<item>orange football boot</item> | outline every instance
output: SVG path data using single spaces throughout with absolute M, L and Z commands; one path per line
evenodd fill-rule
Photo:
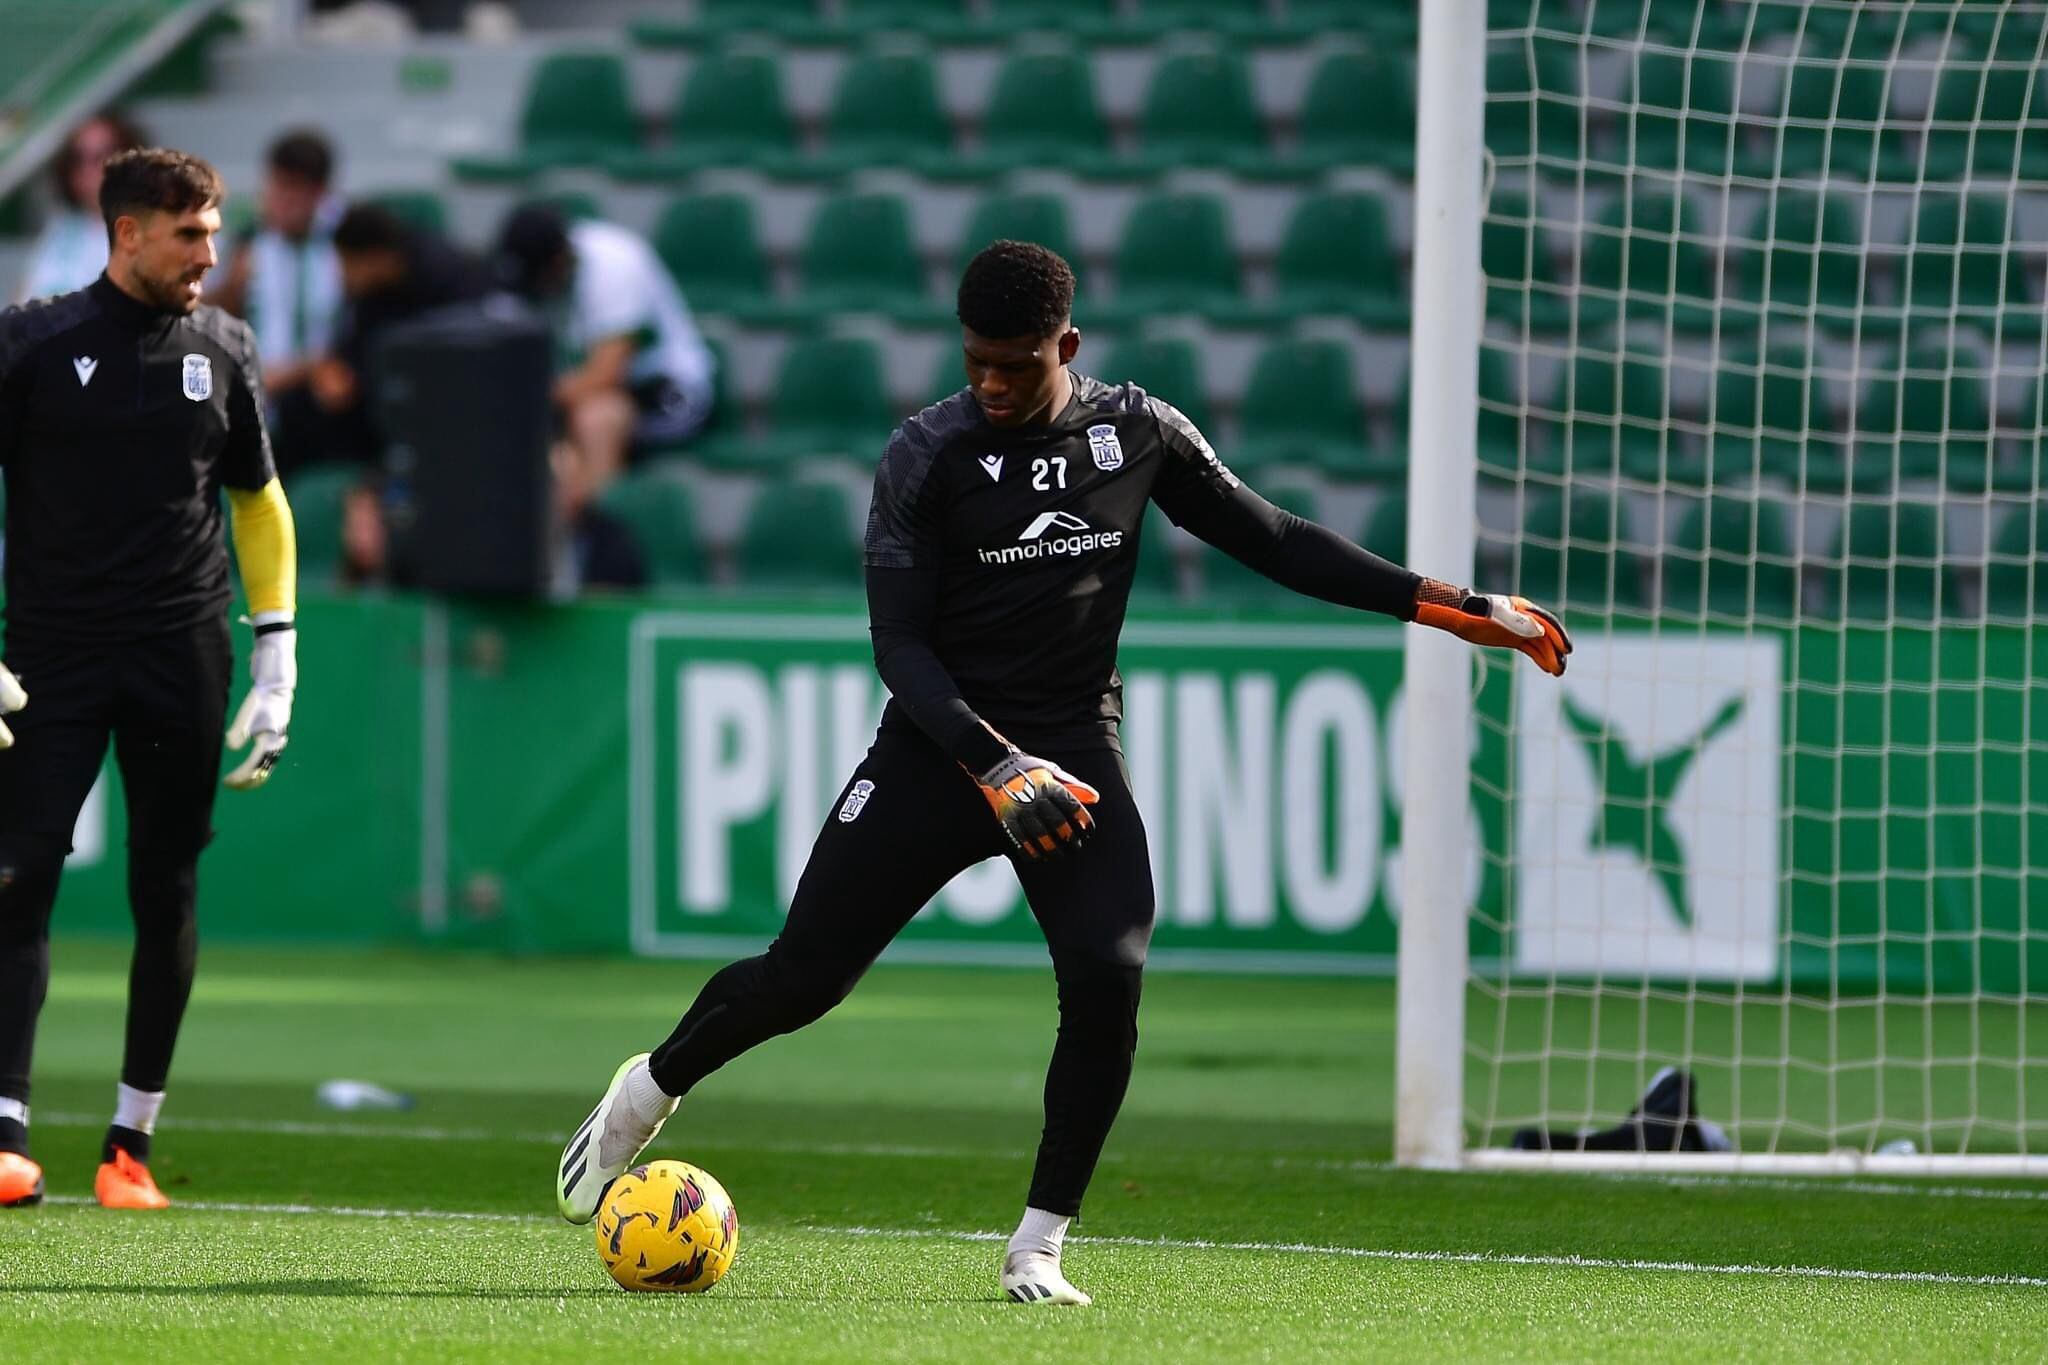
M 170 1202 L 159 1190 L 145 1165 L 137 1161 L 124 1149 L 115 1147 L 113 1160 L 99 1166 L 95 1182 L 95 1195 L 100 1206 L 111 1209 L 160 1209 L 170 1207 Z
M 0 1151 L 0 1208 L 30 1205 L 41 1202 L 44 1194 L 44 1177 L 40 1166 L 25 1155 L 9 1151 Z

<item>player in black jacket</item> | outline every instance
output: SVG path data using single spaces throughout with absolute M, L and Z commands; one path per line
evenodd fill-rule
M 107 272 L 89 288 L 0 313 L 0 467 L 6 479 L 5 664 L 0 664 L 0 752 L 0 1206 L 37 1202 L 43 1173 L 28 1155 L 29 1077 L 35 1025 L 48 986 L 48 926 L 74 824 L 112 741 L 127 801 L 129 894 L 136 930 L 122 1075 L 94 1189 L 107 1207 L 161 1207 L 167 1203 L 147 1170 L 150 1141 L 196 962 L 197 861 L 210 836 L 233 654 L 225 613 L 231 593 L 220 506 L 225 490 L 254 629 L 251 688 L 225 739 L 251 752 L 224 780 L 242 790 L 263 784 L 284 748 L 295 684 L 295 553 L 290 512 L 272 466 L 256 347 L 247 324 L 199 303 L 201 279 L 213 264 L 224 188 L 212 166 L 179 152 L 142 148 L 108 161 L 100 197 L 111 245 Z
M 1155 910 L 1145 837 L 1118 741 L 1122 691 L 1114 662 L 1148 499 L 1175 522 L 1288 588 L 1336 603 L 1450 630 L 1475 643 L 1519 649 L 1556 675 L 1572 646 L 1554 616 L 1517 598 L 1482 595 L 1413 574 L 1270 504 L 1242 485 L 1179 410 L 1129 384 L 1108 384 L 1070 371 L 1081 337 L 1070 321 L 1075 281 L 1065 261 L 1041 246 L 999 241 L 970 262 L 958 291 L 968 388 L 912 417 L 891 437 L 877 473 L 865 550 L 875 663 L 892 696 L 875 742 L 825 821 L 779 936 L 766 952 L 715 974 L 662 1046 L 627 1062 L 562 1154 L 557 1204 L 570 1221 L 589 1221 L 608 1183 L 634 1161 L 693 1084 L 752 1046 L 815 1020 L 841 1001 L 896 933 L 959 871 L 990 856 L 1010 856 L 1051 950 L 1061 1019 L 1045 1087 L 1045 1123 L 1024 1217 L 1006 1252 L 1000 1286 L 1016 1302 L 1088 1303 L 1060 1272 L 1060 1251 L 1129 1082 L 1141 980 Z

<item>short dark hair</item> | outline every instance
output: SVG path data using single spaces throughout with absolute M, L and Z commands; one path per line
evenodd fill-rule
M 271 171 L 291 176 L 324 187 L 330 182 L 333 173 L 334 155 L 331 145 L 323 135 L 311 129 L 299 129 L 285 133 L 272 142 L 267 152 L 266 163 Z
M 1060 255 L 1039 244 L 999 239 L 978 253 L 965 268 L 958 290 L 957 317 L 964 326 L 987 338 L 1046 337 L 1055 334 L 1070 320 L 1076 284 L 1073 270 Z
M 532 202 L 517 207 L 504 221 L 496 247 L 496 270 L 500 282 L 513 291 L 530 296 L 536 294 L 541 284 L 573 250 L 568 221 L 559 208 L 547 202 Z
M 365 202 L 351 205 L 337 223 L 332 236 L 332 244 L 337 252 L 345 254 L 384 250 L 403 251 L 412 240 L 413 232 L 398 214 L 381 204 Z
M 117 218 L 153 212 L 188 213 L 219 207 L 225 197 L 225 183 L 217 170 L 208 162 L 190 154 L 166 148 L 150 147 L 118 152 L 106 162 L 100 194 L 100 210 L 110 236 Z

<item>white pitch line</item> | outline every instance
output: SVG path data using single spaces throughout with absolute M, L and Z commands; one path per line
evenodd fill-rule
M 1982 1187 L 1873 1181 L 1825 1175 L 1797 1178 L 1750 1175 L 1699 1175 L 1641 1172 L 1569 1172 L 1563 1178 L 1686 1188 L 1735 1188 L 1791 1192 L 2048 1202 L 2048 1189 Z M 570 1133 L 365 1123 L 177 1117 L 160 1125 L 169 1133 L 178 1131 L 443 1142 L 511 1142 L 561 1146 Z M 723 1147 L 782 1154 L 913 1159 L 1025 1160 L 1034 1154 L 1022 1149 L 956 1148 L 894 1144 L 811 1143 L 779 1141 L 705 1142 L 711 1151 Z M 1394 1173 L 1404 1168 L 1383 1160 L 1273 1157 L 1268 1164 L 1275 1169 L 1295 1168 L 1342 1173 Z M 105 1115 L 36 1111 L 35 1121 L 49 1126 L 100 1127 L 106 1122 Z M 1104 1166 L 1129 1160 L 1122 1153 L 1104 1152 Z M 1465 1173 L 1471 1179 L 1498 1179 L 1501 1173 Z
M 1812 1266 L 1778 1266 L 1758 1264 L 1723 1264 L 1556 1255 L 1359 1248 L 1300 1243 L 1226 1242 L 1203 1240 L 1076 1235 L 1066 1238 L 1067 1243 L 1183 1251 L 1218 1251 L 1320 1256 L 1384 1261 L 1613 1270 L 1983 1286 L 2048 1288 L 2048 1278 L 2014 1275 L 1962 1275 L 1943 1272 L 1888 1271 Z M 859 1227 L 812 1227 L 811 1232 L 883 1238 L 922 1238 L 975 1242 L 1007 1242 L 1007 1233 L 883 1229 Z
M 1941 1272 L 1868 1270 L 1851 1268 L 1704 1263 L 1564 1255 L 1381 1249 L 1294 1243 L 1076 1235 L 1069 1243 L 1180 1252 L 1195 1251 L 1275 1254 L 1401 1262 L 1634 1271 L 1988 1287 L 2048 1288 L 2048 1278 L 2014 1275 L 1964 1275 Z M 554 1223 L 549 1215 L 248 1202 L 181 1201 L 175 1206 L 186 1211 L 296 1216 L 327 1216 L 384 1220 L 420 1219 L 532 1224 Z M 998 1232 L 797 1225 L 789 1231 L 859 1238 L 997 1243 L 1007 1241 L 1008 1234 Z M 77 1196 L 54 1196 L 46 1202 L 66 1206 L 90 1206 L 95 1201 Z

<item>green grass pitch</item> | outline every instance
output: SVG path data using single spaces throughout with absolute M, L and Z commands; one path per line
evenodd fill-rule
M 658 1041 L 707 971 L 700 965 L 217 949 L 206 952 L 153 1164 L 177 1208 L 164 1215 L 107 1214 L 86 1202 L 120 1048 L 126 949 L 62 939 L 39 1043 L 34 1135 L 54 1196 L 44 1208 L 0 1213 L 0 1353 L 8 1362 L 138 1358 L 172 1361 L 379 1360 L 992 1361 L 1037 1358 L 1133 1362 L 1485 1359 L 2038 1359 L 2048 1336 L 2048 1189 L 2028 1183 L 1788 1180 L 1696 1181 L 1423 1174 L 1388 1169 L 1394 991 L 1388 983 L 1157 976 L 1148 986 L 1137 1078 L 1067 1258 L 1072 1277 L 1098 1299 L 1089 1310 L 1023 1309 L 998 1298 L 993 1274 L 1026 1181 L 1054 1015 L 1049 973 L 881 968 L 823 1024 L 745 1057 L 689 1098 L 654 1150 L 704 1164 L 734 1193 L 743 1226 L 736 1268 L 710 1296 L 629 1296 L 610 1287 L 584 1230 L 551 1217 L 551 1161 L 623 1054 Z M 313 1086 L 334 1076 L 372 1079 L 419 1095 L 407 1114 L 333 1114 L 314 1107 Z

